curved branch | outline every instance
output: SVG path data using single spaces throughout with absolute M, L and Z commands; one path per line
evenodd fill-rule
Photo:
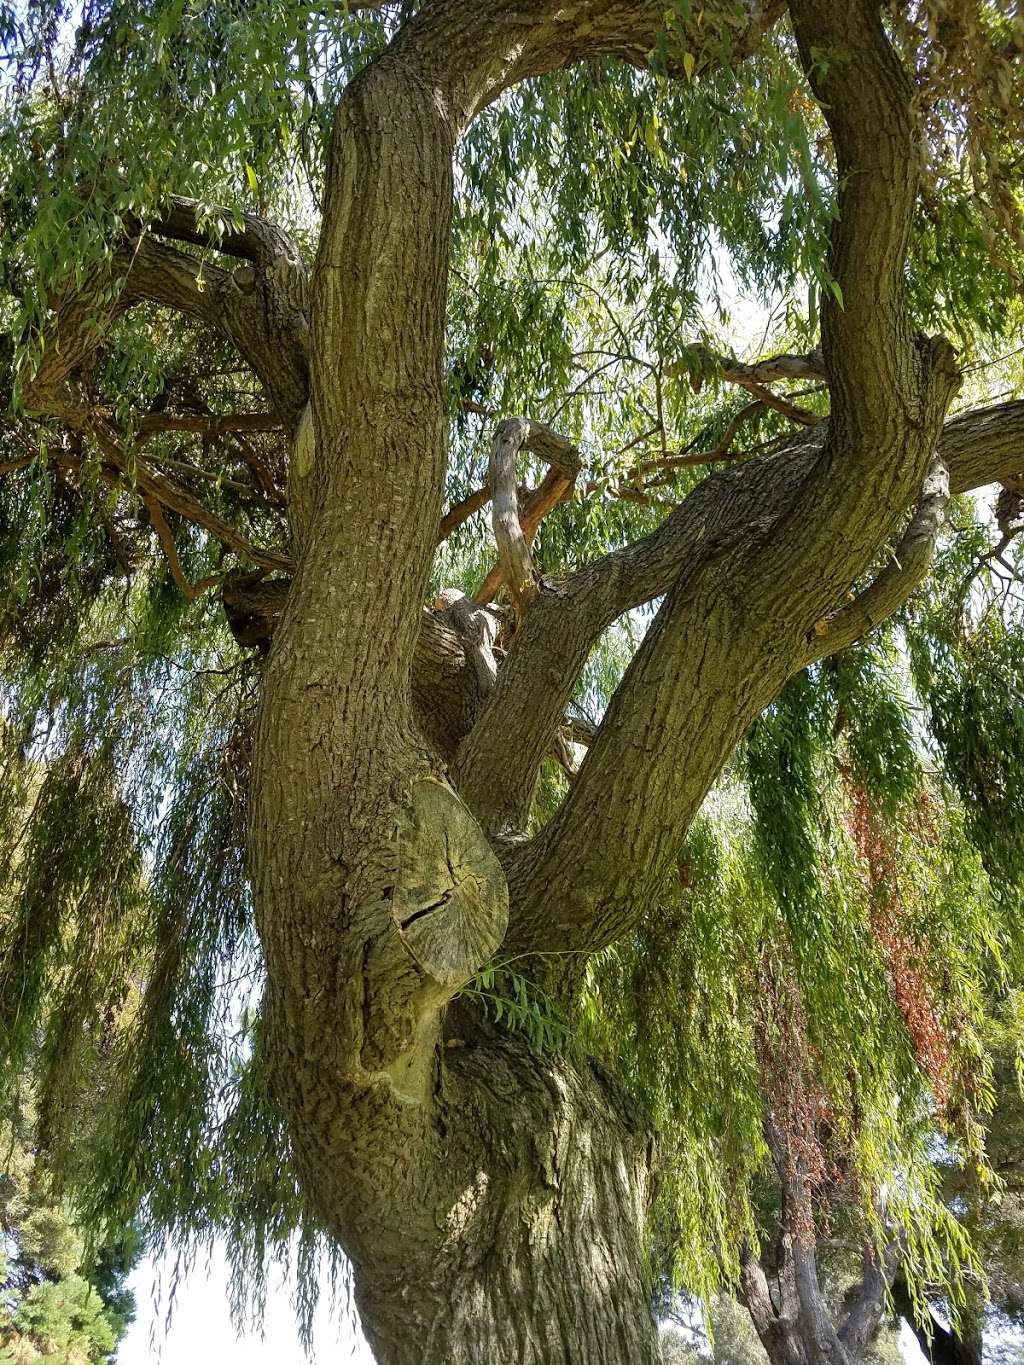
M 895 612 L 924 580 L 932 561 L 937 538 L 942 527 L 950 495 L 949 474 L 940 457 L 936 454 L 928 471 L 917 508 L 890 561 L 869 586 L 852 601 L 834 614 L 817 622 L 808 639 L 808 647 L 803 663 L 807 665 L 844 649 L 861 639 Z
M 89 365 L 112 326 L 132 306 L 146 300 L 165 306 L 213 325 L 217 322 L 216 299 L 230 277 L 218 267 L 202 267 L 201 263 L 169 247 L 144 238 L 134 247 L 124 247 L 115 254 L 113 272 L 123 280 L 123 287 L 110 300 L 103 300 L 104 278 L 97 275 L 80 290 L 61 301 L 56 308 L 36 370 L 24 383 L 23 396 L 27 408 L 60 416 L 70 378 Z
M 814 520 L 786 528 L 806 573 L 825 572 L 837 599 L 844 585 L 864 571 L 862 530 L 878 520 L 879 508 L 903 509 L 916 498 L 959 377 L 952 349 L 945 339 L 912 336 L 906 312 L 904 269 L 918 187 L 921 153 L 909 79 L 885 34 L 879 0 L 852 0 L 838 7 L 829 0 L 791 0 L 790 11 L 804 70 L 830 130 L 837 158 L 838 211 L 831 235 L 829 262 L 836 288 L 825 292 L 822 309 L 822 351 L 832 411 L 821 457 L 798 514 Z
M 461 792 L 488 827 L 498 831 L 524 829 L 536 773 L 552 742 L 596 639 L 620 616 L 667 591 L 684 566 L 704 556 L 720 555 L 731 545 L 754 541 L 792 505 L 817 468 L 827 427 L 821 423 L 774 456 L 719 470 L 705 479 L 653 533 L 594 562 L 563 583 L 542 579 L 537 599 L 514 639 L 493 691 L 459 752 L 455 775 Z M 1024 464 L 1024 399 L 962 414 L 947 422 L 938 441 L 937 452 L 948 469 L 951 494 L 961 493 L 1007 477 Z M 848 582 L 838 587 L 818 619 L 843 599 Z M 891 508 L 894 517 L 907 507 Z
M 264 266 L 272 265 L 280 259 L 299 261 L 301 256 L 297 246 L 289 234 L 279 226 L 250 213 L 236 211 L 221 205 L 208 205 L 187 197 L 170 195 L 163 213 L 146 224 L 149 231 L 159 236 L 208 248 Z
M 744 731 L 805 660 L 807 636 L 873 561 L 903 509 L 917 496 L 958 378 L 948 344 L 911 338 L 905 315 L 903 273 L 917 183 L 918 159 L 909 83 L 886 37 L 877 0 L 792 0 L 790 7 L 806 71 L 832 130 L 841 185 L 831 264 L 845 308 L 834 298 L 823 313 L 823 348 L 833 407 L 821 444 L 808 459 L 809 438 L 776 460 L 724 472 L 700 485 L 699 525 L 684 502 L 679 521 L 696 539 L 696 553 L 684 564 L 610 703 L 603 724 L 558 814 L 535 839 L 509 856 L 510 951 L 595 949 L 615 940 L 659 892 L 686 827 Z M 801 475 L 752 506 L 746 499 L 767 470 Z M 744 501 L 748 528 L 738 525 L 726 489 Z M 476 765 L 466 772 L 475 798 L 487 785 Z M 543 707 L 533 730 L 552 717 Z
M 122 288 L 109 298 L 109 276 L 96 274 L 86 285 L 57 306 L 37 370 L 23 386 L 26 407 L 59 416 L 62 403 L 68 402 L 68 384 L 78 372 L 87 368 L 115 323 L 129 308 L 148 302 L 180 312 L 224 333 L 263 383 L 280 422 L 288 430 L 293 430 L 308 396 L 306 297 L 305 267 L 298 256 L 284 255 L 289 239 L 269 224 L 261 225 L 268 243 L 277 241 L 282 253 L 259 257 L 259 264 L 233 272 L 188 255 L 144 232 L 135 243 L 125 244 L 114 255 L 113 276 Z
M 555 468 L 548 471 L 540 485 L 529 495 L 522 513 L 521 530 L 527 549 L 527 554 L 542 520 L 553 508 L 571 496 L 574 481 Z M 504 566 L 500 561 L 489 573 L 473 596 L 481 605 L 491 602 L 509 578 Z M 533 592 L 530 601 L 536 596 Z

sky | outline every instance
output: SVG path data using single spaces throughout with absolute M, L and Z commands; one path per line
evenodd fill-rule
M 300 1346 L 287 1286 L 276 1282 L 268 1294 L 264 1335 L 237 1337 L 228 1312 L 228 1271 L 222 1247 L 216 1247 L 209 1263 L 200 1263 L 178 1287 L 169 1333 L 165 1331 L 166 1305 L 155 1306 L 154 1294 L 158 1281 L 169 1278 L 158 1265 L 147 1259 L 140 1264 L 131 1280 L 138 1299 L 138 1315 L 118 1350 L 117 1365 L 268 1365 L 374 1365 L 374 1359 L 356 1323 L 342 1305 L 334 1316 L 324 1308 L 317 1314 L 313 1357 L 307 1357 Z M 900 1341 L 906 1365 L 925 1365 L 925 1360 L 910 1330 L 904 1323 Z
M 307 1357 L 300 1344 L 288 1287 L 280 1282 L 273 1283 L 268 1294 L 263 1335 L 237 1336 L 228 1310 L 228 1271 L 223 1246 L 217 1245 L 209 1262 L 200 1262 L 178 1286 L 169 1332 L 166 1328 L 166 1287 L 169 1281 L 169 1266 L 146 1259 L 137 1267 L 131 1282 L 137 1298 L 137 1316 L 117 1352 L 117 1365 L 271 1365 L 375 1365 L 373 1357 L 351 1313 L 342 1302 L 333 1316 L 325 1305 L 317 1313 L 312 1357 Z M 160 1283 L 164 1285 L 163 1303 L 154 1302 Z

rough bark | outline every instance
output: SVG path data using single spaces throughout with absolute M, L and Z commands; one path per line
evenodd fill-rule
M 598 1 L 579 5 L 446 2 L 425 6 L 344 93 L 335 118 L 322 238 L 312 284 L 311 405 L 301 424 L 289 485 L 298 565 L 265 671 L 253 783 L 251 854 L 255 903 L 268 966 L 266 1038 L 306 1188 L 354 1261 L 363 1318 L 382 1360 L 652 1361 L 656 1351 L 644 1290 L 642 1237 L 651 1177 L 647 1144 L 610 1112 L 596 1075 L 528 1057 L 485 1035 L 443 1047 L 444 1007 L 494 950 L 596 949 L 625 931 L 662 878 L 688 822 L 741 733 L 802 663 L 814 628 L 872 562 L 905 508 L 918 500 L 956 378 L 947 346 L 910 337 L 904 318 L 901 278 L 918 171 L 908 87 L 869 0 L 844 7 L 793 0 L 793 21 L 836 142 L 842 188 L 832 267 L 847 302 L 824 312 L 823 354 L 834 407 L 822 444 L 789 454 L 790 483 L 737 523 L 712 481 L 690 503 L 694 554 L 681 561 L 676 532 L 599 567 L 567 591 L 584 597 L 629 563 L 633 582 L 611 594 L 668 591 L 656 621 L 618 690 L 562 811 L 533 841 L 521 845 L 523 801 L 492 800 L 497 771 L 474 750 L 475 725 L 450 780 L 417 729 L 413 689 L 424 592 L 438 525 L 445 458 L 441 370 L 453 145 L 473 114 L 512 82 L 592 54 L 644 61 L 663 7 Z M 529 638 L 544 595 L 530 587 L 511 458 L 495 459 L 499 544 Z M 525 730 L 533 754 L 549 745 L 563 703 Z M 809 53 L 820 49 L 850 52 L 819 81 Z M 794 1277 L 804 1310 L 812 1269 L 794 1253 Z M 475 666 L 490 695 L 480 725 L 508 691 Z M 506 723 L 504 747 L 488 756 L 504 762 L 520 738 Z M 374 625 L 347 605 L 372 601 Z
M 443 1362 L 523 1362 L 527 1365 L 624 1365 L 653 1365 L 660 1359 L 654 1334 L 643 1227 L 652 1192 L 650 1134 L 608 1075 L 531 1055 L 520 1043 L 480 1032 L 468 1018 L 457 1047 L 448 1048 L 438 1081 L 437 1122 L 443 1132 L 448 1180 L 431 1194 L 444 1214 L 443 1238 L 426 1265 L 411 1265 L 407 1238 L 398 1247 L 395 1272 L 382 1265 L 380 1228 L 369 1229 L 373 1255 L 356 1285 L 362 1319 L 378 1359 L 391 1365 L 439 1365 Z
M 425 588 L 438 525 L 445 458 L 441 371 L 453 146 L 468 117 L 513 80 L 588 54 L 616 52 L 638 60 L 661 19 L 660 7 L 594 4 L 591 23 L 557 5 L 429 5 L 345 91 L 335 116 L 323 231 L 312 284 L 311 409 L 300 426 L 289 486 L 298 566 L 266 666 L 255 751 L 250 849 L 254 898 L 267 962 L 266 1033 L 275 1083 L 291 1123 L 299 1169 L 321 1215 L 353 1259 L 364 1320 L 381 1360 L 655 1361 L 657 1348 L 643 1276 L 643 1232 L 651 1179 L 648 1144 L 610 1117 L 596 1077 L 562 1068 L 535 1088 L 501 1043 L 464 1051 L 438 1076 L 443 1009 L 460 985 L 489 958 L 504 937 L 509 897 L 503 872 L 480 826 L 446 780 L 415 724 L 411 683 Z M 352 599 L 373 603 L 375 627 L 347 608 Z M 551 1157 L 536 1155 L 546 1130 L 555 1134 Z M 506 1312 L 508 1293 L 537 1305 Z M 505 1144 L 489 1160 L 489 1133 Z

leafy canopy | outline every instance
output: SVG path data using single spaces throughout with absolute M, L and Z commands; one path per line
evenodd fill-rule
M 122 286 L 118 253 L 176 195 L 192 196 L 214 244 L 252 211 L 280 222 L 312 256 L 332 106 L 345 82 L 388 42 L 402 7 L 170 0 L 0 5 L 0 173 L 5 211 L 0 310 L 9 337 L 0 356 L 11 405 L 0 435 L 0 1045 L 6 1075 L 30 1073 L 49 1166 L 99 1240 L 122 1237 L 140 1216 L 152 1241 L 192 1249 L 215 1231 L 230 1235 L 240 1304 L 257 1293 L 269 1258 L 297 1253 L 308 1310 L 319 1232 L 304 1202 L 260 1060 L 260 962 L 242 855 L 247 757 L 261 660 L 230 631 L 216 589 L 237 564 L 218 536 L 186 517 L 170 517 L 179 566 L 130 478 L 112 484 L 93 445 L 24 410 L 23 385 L 45 354 L 54 302 L 92 281 L 103 340 L 81 381 L 86 401 L 248 542 L 287 555 L 283 434 L 218 430 L 210 419 L 266 411 L 260 386 L 219 332 L 155 306 L 101 317 Z M 547 1046 L 583 1046 L 604 1056 L 647 1101 L 663 1134 L 669 1169 L 653 1235 L 673 1249 L 668 1274 L 709 1296 L 754 1227 L 765 1099 L 799 1127 L 813 1098 L 823 1163 L 842 1166 L 869 1233 L 883 1240 L 899 1224 L 922 1282 L 954 1278 L 973 1253 L 945 1208 L 929 1152 L 936 1127 L 984 1170 L 982 1135 L 994 1098 L 982 1024 L 1020 985 L 1024 641 L 1016 541 L 988 559 L 996 534 L 984 500 L 958 505 L 929 585 L 883 631 L 795 679 L 745 740 L 679 853 L 678 875 L 629 940 L 590 961 L 580 1015 L 564 1020 L 529 986 L 530 964 L 496 963 L 466 991 Z M 446 364 L 453 504 L 481 483 L 494 416 L 525 411 L 579 443 L 586 463 L 576 494 L 542 522 L 534 558 L 544 573 L 565 572 L 652 529 L 719 458 L 756 458 L 792 429 L 792 411 L 740 401 L 722 381 L 716 353 L 803 351 L 815 346 L 835 192 L 832 150 L 783 25 L 753 58 L 667 79 L 656 47 L 649 73 L 595 62 L 518 86 L 477 121 L 458 152 Z M 930 162 L 907 269 L 915 324 L 955 336 L 975 395 L 1020 390 L 1020 18 L 993 0 L 894 6 L 893 35 L 920 76 Z M 476 513 L 438 549 L 433 588 L 476 586 L 493 562 L 486 514 Z M 596 719 L 645 624 L 638 612 L 601 641 L 575 703 Z M 170 410 L 204 418 L 204 429 L 144 431 L 144 422 Z M 552 765 L 537 788 L 535 820 L 547 819 L 563 776 Z M 789 395 L 809 421 L 827 410 L 823 387 Z M 209 270 L 223 259 L 214 245 L 181 248 Z M 666 24 L 692 19 L 698 0 L 679 0 Z M 875 1194 L 895 1190 L 882 1229 Z

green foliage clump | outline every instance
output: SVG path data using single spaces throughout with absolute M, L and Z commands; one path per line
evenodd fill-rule
M 0 1146 L 4 1154 L 4 1173 L 0 1180 L 0 1231 L 4 1244 L 0 1256 L 0 1361 L 5 1365 L 22 1365 L 29 1361 L 48 1362 L 52 1365 L 92 1365 L 113 1360 L 118 1341 L 134 1316 L 134 1300 L 124 1282 L 137 1253 L 138 1241 L 133 1237 L 116 1246 L 88 1249 L 67 1203 L 63 1200 L 38 1144 L 38 1128 L 25 1093 L 18 1092 L 6 1102 L 0 1124 Z

